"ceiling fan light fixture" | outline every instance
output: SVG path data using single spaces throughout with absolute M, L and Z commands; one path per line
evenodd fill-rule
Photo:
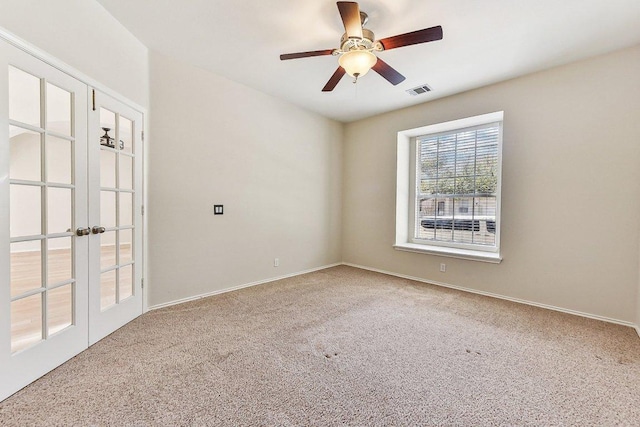
M 363 76 L 377 63 L 377 57 L 372 53 L 366 50 L 352 50 L 342 54 L 338 59 L 339 64 L 351 77 L 358 78 Z
M 360 11 L 358 3 L 353 1 L 338 1 L 337 6 L 345 31 L 340 40 L 339 48 L 284 54 L 280 55 L 280 60 L 286 60 L 328 55 L 339 56 L 338 61 L 340 65 L 323 88 L 322 92 L 331 92 L 346 73 L 354 78 L 353 84 L 371 69 L 395 86 L 404 81 L 405 77 L 383 60 L 377 57 L 373 52 L 385 51 L 401 47 L 436 41 L 443 38 L 442 26 L 436 26 L 377 40 L 374 33 L 370 29 L 363 28 L 368 18 L 367 14 Z

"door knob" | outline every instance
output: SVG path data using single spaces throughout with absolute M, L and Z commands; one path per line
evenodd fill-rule
M 94 226 L 93 228 L 92 226 L 91 232 L 94 234 L 100 234 L 105 232 L 105 227 Z
M 91 229 L 89 228 L 78 228 L 76 231 L 76 235 L 79 236 L 85 236 L 90 234 L 91 233 Z

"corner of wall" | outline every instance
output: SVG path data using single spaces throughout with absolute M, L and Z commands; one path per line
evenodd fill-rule
M 183 61 L 151 50 L 150 55 L 150 126 L 154 139 L 149 154 L 149 267 L 152 283 L 148 300 L 151 306 L 222 291 L 340 262 L 342 258 L 342 186 L 344 125 L 340 123 Z M 185 224 L 198 224 L 197 237 L 185 236 L 182 230 Z M 213 204 L 225 204 L 224 215 L 213 216 Z
M 635 328 L 640 338 L 640 263 L 639 261 L 638 268 L 638 285 L 636 299 L 636 311 Z M 640 245 L 639 247 L 639 251 L 638 256 L 640 262 Z
M 347 141 L 347 123 L 341 122 L 340 124 L 341 128 L 340 133 L 341 163 L 341 180 L 340 191 L 341 195 L 340 199 L 341 203 L 340 214 L 340 221 L 341 225 L 340 230 L 341 239 L 340 252 L 340 261 L 344 263 L 345 243 L 345 216 L 346 196 L 345 191 L 346 163 L 346 155 L 345 157 Z
M 396 252 L 393 247 L 397 185 L 396 136 L 398 131 L 478 115 L 492 111 L 505 111 L 502 202 L 503 235 L 501 239 L 505 262 L 495 265 L 451 259 L 446 275 L 449 283 L 480 291 L 621 321 L 628 326 L 640 326 L 640 235 L 636 235 L 640 218 L 636 213 L 640 204 L 640 148 L 635 137 L 640 131 L 640 125 L 628 113 L 640 109 L 640 88 L 636 77 L 640 71 L 640 45 L 629 48 L 369 118 L 349 123 L 345 133 L 343 208 L 343 262 L 369 266 L 382 270 L 428 279 L 441 277 L 439 256 Z M 604 199 L 611 206 L 618 206 L 601 241 L 597 245 L 589 244 L 591 236 L 583 231 L 595 222 L 597 213 L 590 207 Z M 589 89 L 598 80 L 610 81 L 606 94 L 597 94 Z M 602 140 L 616 138 L 616 149 L 602 156 Z M 619 185 L 627 186 L 636 197 L 609 191 Z M 593 179 L 593 169 L 607 169 L 606 181 Z

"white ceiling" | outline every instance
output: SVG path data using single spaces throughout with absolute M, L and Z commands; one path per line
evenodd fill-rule
M 337 67 L 337 58 L 329 56 L 280 61 L 278 54 L 337 48 L 344 31 L 335 2 L 328 0 L 97 0 L 150 49 L 181 60 L 340 121 L 347 122 L 423 102 L 640 43 L 640 0 L 362 0 L 359 7 L 369 15 L 368 27 L 379 39 L 437 25 L 443 26 L 444 40 L 380 52 L 379 56 L 405 76 L 406 80 L 395 87 L 372 71 L 354 85 L 346 75 L 333 92 L 323 93 L 322 89 Z M 405 90 L 426 83 L 434 89 L 432 93 L 411 97 Z

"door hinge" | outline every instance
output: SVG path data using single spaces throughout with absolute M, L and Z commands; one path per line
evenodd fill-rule
M 142 278 L 141 281 L 141 287 L 144 288 L 144 278 Z
M 144 217 L 145 211 L 145 207 L 143 204 L 141 207 L 141 215 L 143 215 Z
M 96 111 L 96 98 L 95 89 L 92 89 L 92 107 L 93 111 Z
M 144 138 L 145 140 L 144 135 L 144 131 L 141 131 L 141 138 L 144 143 Z

